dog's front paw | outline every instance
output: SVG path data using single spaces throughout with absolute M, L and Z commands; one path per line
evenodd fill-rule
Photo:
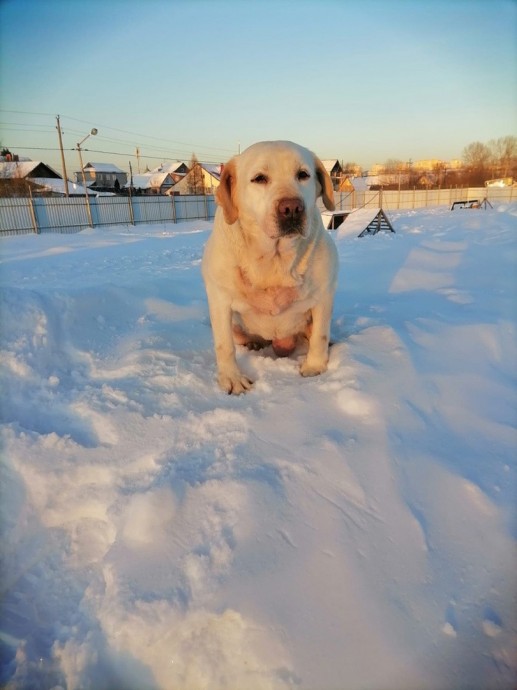
M 221 372 L 218 376 L 218 383 L 221 389 L 228 393 L 228 394 L 239 395 L 246 392 L 251 389 L 253 383 L 250 379 L 243 375 L 240 371 L 236 370 L 235 372 Z
M 302 364 L 300 368 L 300 372 L 302 376 L 306 377 L 310 377 L 319 375 L 323 373 L 327 370 L 327 362 L 312 362 L 307 358 Z

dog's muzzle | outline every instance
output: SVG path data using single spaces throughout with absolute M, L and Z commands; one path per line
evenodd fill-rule
M 280 234 L 284 236 L 303 233 L 305 222 L 305 205 L 303 199 L 296 197 L 284 198 L 280 199 L 277 205 L 277 217 Z

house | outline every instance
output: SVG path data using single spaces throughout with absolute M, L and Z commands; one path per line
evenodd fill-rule
M 191 194 L 214 194 L 220 183 L 220 179 L 223 167 L 221 164 L 213 164 L 197 163 L 185 176 L 166 193 L 169 194 L 180 194 L 184 195 Z
M 25 196 L 30 193 L 35 195 L 56 196 L 66 196 L 65 183 L 60 174 L 48 165 L 40 161 L 23 160 L 14 162 L 0 162 L 0 195 L 7 196 Z M 68 196 L 85 196 L 85 191 L 83 187 L 68 180 Z M 90 195 L 96 192 L 89 192 Z
M 83 184 L 83 174 L 87 186 L 98 190 L 111 191 L 121 189 L 127 182 L 127 173 L 123 171 L 115 165 L 110 163 L 87 163 L 81 171 L 75 173 L 77 182 Z
M 187 165 L 183 162 L 164 162 L 154 169 L 149 172 L 154 173 L 168 173 L 171 177 L 175 185 L 178 182 L 188 173 L 189 169 Z
M 140 193 L 148 195 L 164 195 L 168 190 L 172 188 L 175 183 L 171 175 L 166 172 L 151 172 L 139 175 L 135 175 L 123 186 L 127 189 L 132 188 L 136 193 Z
M 17 162 L 0 162 L 0 179 L 23 179 L 46 178 L 53 178 L 58 179 L 62 176 L 48 165 L 40 161 L 21 161 Z
M 321 160 L 323 166 L 329 175 L 333 183 L 334 190 L 337 190 L 341 181 L 343 173 L 342 166 L 336 158 L 331 160 Z
M 380 184 L 380 180 L 379 176 L 364 176 L 352 177 L 349 176 L 342 178 L 338 186 L 337 191 L 344 192 L 362 192 L 370 190 L 373 187 L 379 188 Z

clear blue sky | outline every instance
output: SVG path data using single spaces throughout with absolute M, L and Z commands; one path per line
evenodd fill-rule
M 55 114 L 60 114 L 66 150 L 70 149 L 95 126 L 100 133 L 86 142 L 85 160 L 115 162 L 126 171 L 130 159 L 136 172 L 135 147 L 141 148 L 142 166 L 154 167 L 163 159 L 189 159 L 194 151 L 200 160 L 221 162 L 257 140 L 287 138 L 311 148 L 321 157 L 357 162 L 365 168 L 388 159 L 458 158 L 467 144 L 517 133 L 517 4 L 515 0 L 146 0 L 0 0 L 0 141 L 22 155 L 44 160 L 60 170 L 57 150 L 36 151 L 33 147 L 57 149 Z M 76 152 L 67 151 L 68 172 L 78 169 Z

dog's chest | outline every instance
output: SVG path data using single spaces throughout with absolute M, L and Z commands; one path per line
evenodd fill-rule
M 277 315 L 287 310 L 294 303 L 300 300 L 304 292 L 304 282 L 301 278 L 297 280 L 288 274 L 273 274 L 269 276 L 259 276 L 258 283 L 254 283 L 253 279 L 245 269 L 239 268 L 237 272 L 238 292 L 243 303 L 256 312 L 269 315 Z

